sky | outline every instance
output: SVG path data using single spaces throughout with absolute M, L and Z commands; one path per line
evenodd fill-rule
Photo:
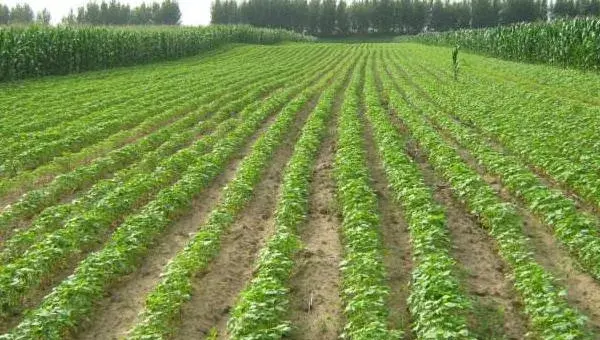
M 36 13 L 46 7 L 51 13 L 53 24 L 59 23 L 62 17 L 66 16 L 72 7 L 76 14 L 77 8 L 93 1 L 91 0 L 0 0 L 0 3 L 5 4 L 11 7 L 19 3 L 28 3 Z M 182 16 L 182 25 L 205 25 L 210 23 L 210 5 L 212 0 L 178 0 Z M 133 7 L 138 5 L 144 2 L 149 3 L 156 2 L 153 0 L 119 0 L 120 3 L 125 3 L 129 4 Z M 101 0 L 95 2 L 101 2 Z

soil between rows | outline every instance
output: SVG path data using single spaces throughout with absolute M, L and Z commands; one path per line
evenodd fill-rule
M 295 267 L 290 282 L 290 319 L 293 329 L 289 337 L 293 339 L 317 339 L 330 340 L 337 339 L 343 327 L 343 307 L 340 295 L 340 278 L 339 265 L 342 260 L 343 249 L 340 240 L 339 230 L 341 223 L 335 199 L 335 185 L 333 175 L 333 166 L 335 151 L 336 130 L 335 126 L 337 119 L 332 118 L 329 124 L 327 134 L 322 144 L 312 176 L 307 220 L 306 224 L 299 228 L 299 235 L 304 248 L 294 257 Z M 338 111 L 334 109 L 336 116 Z
M 522 339 L 528 330 L 528 324 L 521 301 L 513 287 L 512 281 L 508 279 L 509 270 L 504 262 L 497 253 L 497 247 L 494 241 L 476 220 L 466 212 L 466 207 L 459 201 L 455 197 L 450 186 L 438 176 L 414 141 L 410 141 L 408 148 L 408 152 L 418 165 L 427 185 L 434 189 L 434 199 L 444 206 L 452 246 L 450 254 L 458 263 L 457 273 L 467 294 L 472 301 L 473 306 L 469 321 L 470 328 L 480 337 L 488 339 Z
M 537 217 L 527 209 L 524 202 L 510 193 L 508 189 L 504 187 L 500 178 L 487 172 L 468 151 L 459 145 L 441 126 L 430 122 L 447 143 L 457 150 L 462 159 L 488 183 L 504 201 L 511 202 L 516 208 L 523 220 L 524 233 L 530 238 L 536 261 L 554 275 L 567 290 L 567 299 L 571 305 L 575 307 L 588 317 L 589 325 L 596 334 L 600 334 L 600 283 L 591 276 L 583 271 L 576 261 L 570 256 L 568 252 L 556 239 L 549 228 Z M 541 183 L 551 189 L 561 191 L 565 197 L 573 200 L 579 211 L 590 216 L 597 217 L 598 209 L 581 198 L 570 189 L 548 176 L 531 164 L 525 165 L 537 176 Z M 497 152 L 512 155 L 498 140 L 486 137 L 488 144 Z M 480 132 L 478 128 L 464 122 L 452 114 L 448 114 L 450 118 L 462 125 Z M 419 86 L 406 79 L 421 92 Z M 432 104 L 433 99 L 424 94 Z
M 475 131 L 482 136 L 482 137 L 494 151 L 520 159 L 524 166 L 537 176 L 541 183 L 551 189 L 561 191 L 564 196 L 572 200 L 580 212 L 586 213 L 598 220 L 600 217 L 600 207 L 582 197 L 573 189 L 566 184 L 558 181 L 544 171 L 543 169 L 519 155 L 511 151 L 496 137 L 488 134 L 472 123 L 460 118 L 447 107 L 433 99 L 421 86 L 414 82 L 411 76 L 400 66 L 396 65 L 398 69 L 403 75 L 404 79 L 434 106 L 448 115 L 448 117 L 457 123 Z M 424 68 L 421 64 L 417 64 L 420 68 L 424 70 L 435 78 L 441 83 L 447 83 L 442 79 L 436 74 L 432 70 Z
M 275 118 L 271 118 L 256 132 L 246 144 L 232 159 L 225 169 L 193 202 L 190 211 L 174 223 L 161 235 L 152 251 L 142 260 L 138 270 L 117 282 L 112 287 L 107 293 L 105 299 L 99 303 L 89 320 L 81 326 L 74 337 L 84 339 L 113 339 L 123 337 L 137 318 L 138 314 L 142 309 L 146 296 L 159 281 L 162 270 L 167 263 L 179 251 L 183 248 L 190 237 L 202 224 L 209 213 L 217 204 L 223 187 L 233 178 L 240 162 L 249 152 L 251 146 L 258 137 Z
M 458 267 L 456 273 L 466 294 L 472 301 L 472 308 L 468 318 L 470 330 L 477 336 L 488 339 L 522 339 L 527 332 L 527 320 L 524 314 L 521 302 L 513 287 L 512 282 L 508 279 L 505 264 L 497 252 L 497 247 L 494 240 L 489 236 L 475 218 L 467 213 L 468 209 L 455 197 L 449 184 L 438 175 L 428 161 L 426 156 L 412 137 L 408 129 L 399 118 L 396 112 L 391 111 L 392 120 L 400 132 L 408 137 L 407 150 L 410 157 L 416 162 L 427 185 L 432 188 L 435 200 L 445 208 L 448 229 L 452 246 L 450 254 L 457 261 Z
M 160 280 L 160 275 L 166 263 L 182 249 L 193 233 L 201 227 L 211 210 L 216 206 L 222 190 L 228 181 L 234 177 L 238 167 L 244 156 L 248 154 L 257 138 L 270 126 L 277 116 L 273 114 L 251 138 L 224 171 L 199 198 L 194 200 L 193 208 L 188 215 L 181 219 L 164 234 L 157 242 L 157 251 L 152 252 L 144 260 L 140 269 L 133 274 L 109 293 L 109 297 L 103 301 L 98 312 L 94 313 L 90 320 L 91 324 L 78 334 L 78 338 L 95 339 L 111 339 L 123 337 L 137 320 L 138 313 L 142 310 L 146 296 Z M 196 308 L 186 313 L 189 304 L 194 302 L 195 296 L 189 303 L 184 305 L 182 313 L 182 326 L 186 326 L 187 315 L 196 313 Z M 226 257 L 227 251 L 228 237 L 226 235 L 221 254 Z M 217 290 L 213 290 L 209 296 L 216 298 L 222 295 L 214 294 Z M 239 244 L 239 249 L 234 246 L 234 250 L 249 248 Z M 269 196 L 269 192 L 258 196 L 256 197 Z M 234 258 L 232 263 L 236 264 L 238 260 Z M 210 277 L 212 270 L 209 270 L 207 276 Z M 194 285 L 194 295 L 196 292 L 197 285 Z M 254 233 L 251 229 L 249 233 L 251 237 Z M 236 230 L 237 224 L 231 229 Z M 201 303 L 208 303 L 204 299 Z
M 500 178 L 489 173 L 475 160 L 471 154 L 445 133 L 439 132 L 446 142 L 457 150 L 461 157 L 472 169 L 476 170 L 481 177 L 504 201 L 512 203 L 523 220 L 523 231 L 530 240 L 536 261 L 557 278 L 567 291 L 567 299 L 571 305 L 575 307 L 587 316 L 593 331 L 600 334 L 600 283 L 591 276 L 583 271 L 577 263 L 568 253 L 542 221 L 527 209 L 525 203 L 513 195 L 503 185 Z
M 261 181 L 255 189 L 254 197 L 241 213 L 236 221 L 224 236 L 219 254 L 216 259 L 207 269 L 204 273 L 200 273 L 193 281 L 192 299 L 183 306 L 181 320 L 174 339 L 186 339 L 204 337 L 211 331 L 216 331 L 219 339 L 227 339 L 227 322 L 229 318 L 229 313 L 237 301 L 239 294 L 252 278 L 254 274 L 254 267 L 260 251 L 274 230 L 274 213 L 285 166 L 292 154 L 296 142 L 303 126 L 318 101 L 315 97 L 297 114 L 294 125 L 274 154 L 270 164 L 265 172 Z
M 134 207 L 127 215 L 121 216 L 111 224 L 111 226 L 99 236 L 97 241 L 71 255 L 64 261 L 58 264 L 57 268 L 53 270 L 51 275 L 42 279 L 40 284 L 25 295 L 19 310 L 7 318 L 0 320 L 0 331 L 6 331 L 15 326 L 20 322 L 23 317 L 23 311 L 35 308 L 53 288 L 69 276 L 78 265 L 82 261 L 91 253 L 101 249 L 114 231 L 128 216 L 136 214 L 140 208 L 152 199 L 152 197 L 146 197 L 134 205 Z M 198 136 L 194 141 L 197 141 L 210 132 Z M 86 320 L 83 327 L 87 327 L 90 320 Z M 255 134 L 252 138 L 252 140 L 256 139 L 259 134 Z M 223 174 L 216 177 L 218 181 Z M 190 146 L 193 142 L 188 144 L 184 148 Z M 247 148 L 240 151 L 245 153 Z
M 403 330 L 405 339 L 414 339 L 415 335 L 411 332 L 411 318 L 407 303 L 409 294 L 412 266 L 412 258 L 409 229 L 400 205 L 395 201 L 385 174 L 381 160 L 378 156 L 377 146 L 373 138 L 373 131 L 367 120 L 363 118 L 365 129 L 364 137 L 367 154 L 367 159 L 372 179 L 372 185 L 378 198 L 378 206 L 381 219 L 381 233 L 384 252 L 384 265 L 386 269 L 387 284 L 390 289 L 390 294 L 387 300 L 389 312 L 389 328 Z

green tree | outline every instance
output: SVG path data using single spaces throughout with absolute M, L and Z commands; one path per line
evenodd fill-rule
M 211 3 L 211 23 L 214 24 L 222 24 L 224 20 L 221 14 L 224 8 L 220 0 L 217 0 Z
M 373 8 L 371 12 L 374 18 L 371 21 L 374 25 L 378 33 L 388 33 L 392 32 L 393 28 L 394 15 L 393 10 L 393 4 L 392 0 L 378 0 L 371 3 Z
M 336 14 L 336 0 L 323 0 L 321 7 L 321 10 L 319 18 L 319 27 L 322 35 L 328 36 L 333 34 L 335 30 Z
M 66 16 L 62 18 L 61 23 L 64 25 L 73 26 L 71 25 L 76 25 L 78 22 L 73 10 L 74 9 L 70 9 L 69 14 Z
M 368 34 L 371 26 L 371 8 L 368 2 L 364 1 L 360 1 L 352 4 L 350 8 L 349 14 L 351 22 L 351 26 L 353 31 L 359 34 Z
M 491 27 L 498 25 L 498 11 L 493 2 L 489 0 L 471 0 L 472 18 L 472 27 L 476 28 Z
M 336 24 L 339 31 L 341 35 L 346 35 L 350 33 L 350 23 L 347 11 L 347 6 L 345 1 L 344 0 L 340 0 L 340 1 L 337 6 L 336 17 Z
M 427 17 L 428 8 L 427 4 L 423 1 L 415 0 L 411 2 L 412 7 L 410 13 L 410 17 L 408 21 L 409 25 L 409 32 L 413 34 L 422 32 L 425 26 Z
M 0 4 L 0 25 L 8 25 L 10 21 L 10 10 L 8 6 Z
M 317 35 L 319 34 L 320 12 L 321 5 L 320 0 L 310 0 L 308 7 L 308 31 L 310 34 Z
M 134 25 L 148 25 L 152 23 L 152 10 L 150 6 L 146 5 L 146 3 L 142 3 L 140 6 L 136 7 L 132 10 L 130 23 Z
M 292 8 L 291 24 L 292 29 L 298 32 L 303 32 L 308 26 L 308 5 L 306 0 L 292 0 L 291 4 Z
M 573 0 L 556 0 L 552 9 L 552 13 L 554 17 L 559 18 L 565 18 L 577 16 L 578 12 L 576 4 Z
M 103 24 L 102 19 L 102 17 L 100 5 L 94 2 L 92 2 L 87 4 L 86 11 L 85 16 L 84 14 L 85 20 L 84 22 L 88 24 L 97 25 Z
M 433 4 L 431 12 L 430 25 L 431 29 L 435 31 L 445 31 L 451 29 L 453 25 L 453 21 L 451 15 L 451 14 L 448 10 L 448 6 L 444 4 L 441 0 L 436 0 Z
M 33 22 L 34 18 L 34 12 L 28 4 L 17 4 L 10 12 L 10 24 L 29 24 Z
M 51 19 L 51 15 L 49 11 L 45 8 L 43 10 L 37 13 L 36 22 L 42 25 L 50 25 Z
M 177 1 L 168 0 L 164 0 L 161 5 L 160 12 L 161 24 L 170 25 L 179 25 L 181 17 L 181 12 Z
M 529 22 L 534 21 L 537 17 L 538 9 L 536 8 L 537 6 L 534 0 L 508 0 L 503 3 L 502 8 L 500 12 L 500 24 L 508 24 L 520 22 Z

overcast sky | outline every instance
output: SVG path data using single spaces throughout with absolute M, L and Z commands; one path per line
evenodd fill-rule
M 76 13 L 77 8 L 93 1 L 88 0 L 5 0 L 0 0 L 0 2 L 11 7 L 19 3 L 28 3 L 36 13 L 46 7 L 51 13 L 53 23 L 59 23 L 62 17 L 66 16 L 72 7 Z M 210 22 L 210 6 L 211 0 L 178 0 L 182 14 L 182 23 L 185 25 L 197 25 L 201 24 L 205 25 Z M 120 3 L 127 3 L 134 7 L 144 2 L 149 3 L 155 2 L 152 0 L 119 0 Z M 96 1 L 100 4 L 101 0 Z M 155 1 L 160 2 L 160 0 Z

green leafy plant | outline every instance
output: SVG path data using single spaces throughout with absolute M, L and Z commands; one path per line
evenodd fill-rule
M 393 69 L 381 67 L 380 73 L 390 103 L 426 154 L 434 169 L 448 181 L 457 197 L 462 200 L 473 215 L 477 216 L 481 223 L 496 241 L 499 253 L 511 268 L 515 287 L 523 299 L 525 309 L 536 332 L 546 338 L 561 338 L 567 336 L 573 338 L 590 337 L 586 325 L 586 318 L 568 304 L 564 295 L 564 291 L 556 282 L 555 278 L 534 260 L 527 239 L 522 232 L 522 222 L 514 207 L 500 199 L 489 185 L 472 169 L 464 162 L 453 148 L 447 145 L 444 141 L 415 109 L 413 96 L 409 93 L 399 91 L 389 73 L 397 75 Z
M 192 285 L 191 281 L 194 274 L 205 268 L 219 252 L 221 236 L 235 220 L 237 213 L 251 200 L 254 188 L 260 182 L 262 173 L 267 167 L 272 155 L 292 126 L 296 116 L 301 109 L 311 98 L 325 87 L 338 69 L 334 69 L 313 86 L 309 86 L 283 108 L 275 121 L 253 146 L 251 152 L 242 162 L 234 178 L 225 188 L 218 206 L 209 215 L 206 222 L 187 244 L 183 251 L 179 252 L 167 266 L 162 276 L 162 280 L 148 296 L 145 308 L 141 316 L 141 320 L 130 332 L 132 338 L 141 339 L 166 336 L 172 331 L 171 324 L 184 302 L 188 300 Z M 278 326 L 270 332 L 281 332 L 285 330 L 285 326 Z
M 246 339 L 279 338 L 289 332 L 292 326 L 285 318 L 289 301 L 289 290 L 287 284 L 294 265 L 293 256 L 301 248 L 297 232 L 307 214 L 311 174 L 327 124 L 332 114 L 334 98 L 344 82 L 344 77 L 338 77 L 330 87 L 323 92 L 314 110 L 303 128 L 302 133 L 294 148 L 294 152 L 286 167 L 282 187 L 275 214 L 275 232 L 261 251 L 256 265 L 255 276 L 241 294 L 228 323 L 228 328 L 232 339 Z
M 380 221 L 377 205 L 377 198 L 370 184 L 370 176 L 366 161 L 362 125 L 358 115 L 360 108 L 359 92 L 363 78 L 364 63 L 360 72 L 355 72 L 345 93 L 338 123 L 338 138 L 334 169 L 338 200 L 342 213 L 342 236 L 344 247 L 344 259 L 340 265 L 342 276 L 341 296 L 343 300 L 346 319 L 342 338 L 355 339 L 399 339 L 402 332 L 388 329 L 387 320 L 388 312 L 386 304 L 389 288 L 386 283 L 383 261 L 383 252 L 380 233 Z
M 459 339 L 474 338 L 467 329 L 465 314 L 471 307 L 469 302 L 460 289 L 458 280 L 455 276 L 455 262 L 449 253 L 450 242 L 446 225 L 445 213 L 442 207 L 435 203 L 431 189 L 426 186 L 417 166 L 406 154 L 406 140 L 398 132 L 381 104 L 375 77 L 375 70 L 380 69 L 379 64 L 382 58 L 378 56 L 371 59 L 367 68 L 364 92 L 366 107 L 366 115 L 373 128 L 374 138 L 386 175 L 396 199 L 402 206 L 409 224 L 414 266 L 410 294 L 408 301 L 413 319 L 413 329 L 419 338 L 428 339 L 448 338 Z

